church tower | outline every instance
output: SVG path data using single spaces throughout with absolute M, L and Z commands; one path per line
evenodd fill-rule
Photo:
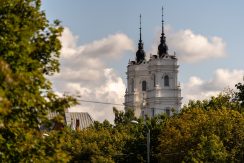
M 140 17 L 140 37 L 138 45 L 138 49 L 136 53 L 136 57 L 135 61 L 129 61 L 127 68 L 127 87 L 125 95 L 125 109 L 133 109 L 136 117 L 145 116 L 153 117 L 157 114 L 161 113 L 165 113 L 171 115 L 173 111 L 179 112 L 181 107 L 181 100 L 182 100 L 180 87 L 178 83 L 178 70 L 179 66 L 177 63 L 177 59 L 175 55 L 168 54 L 168 47 L 166 43 L 166 39 L 164 31 L 163 8 L 162 9 L 162 33 L 160 39 L 160 43 L 158 47 L 158 54 L 151 54 L 149 60 L 144 59 L 146 55 L 144 51 L 141 33 L 141 14 Z

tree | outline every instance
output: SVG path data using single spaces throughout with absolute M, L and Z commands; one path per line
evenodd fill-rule
M 240 107 L 239 111 L 242 112 L 244 111 L 244 84 L 240 83 L 239 83 L 235 85 L 238 90 L 239 91 L 235 92 L 235 97 L 238 103 L 239 102 L 240 103 Z
M 137 120 L 137 119 L 134 114 L 134 111 L 131 109 L 129 109 L 125 112 L 117 110 L 114 106 L 113 111 L 115 116 L 114 123 L 117 125 L 121 124 L 120 125 L 130 124 L 132 120 Z
M 158 154 L 160 161 L 165 162 L 179 162 L 183 161 L 188 162 L 239 162 L 243 161 L 244 139 L 244 116 L 238 112 L 234 110 L 223 108 L 216 109 L 216 108 L 206 110 L 201 108 L 185 108 L 180 114 L 170 117 L 160 135 L 159 139 L 160 143 L 158 148 L 159 154 Z
M 124 157 L 122 157 L 116 162 L 146 162 L 147 158 L 147 137 L 148 129 L 150 129 L 150 158 L 151 162 L 158 162 L 158 160 L 156 156 L 158 152 L 157 149 L 159 143 L 158 138 L 158 137 L 163 129 L 166 121 L 168 117 L 164 114 L 158 115 L 152 118 L 146 117 L 148 118 L 142 119 L 144 118 L 139 118 L 139 119 L 134 116 L 134 114 L 133 110 L 128 110 L 125 113 L 121 111 L 119 111 L 114 108 L 115 118 L 115 129 L 116 129 L 120 132 L 125 133 L 130 136 L 126 139 L 124 139 L 125 143 L 125 145 L 122 151 Z M 131 120 L 135 120 L 139 123 L 137 124 L 133 124 Z
M 234 110 L 238 110 L 239 104 L 235 99 L 235 92 L 233 92 L 233 90 L 228 89 L 220 93 L 215 97 L 216 96 L 212 96 L 210 99 L 201 100 L 203 101 L 199 100 L 193 101 L 195 100 L 190 100 L 187 105 L 184 105 L 183 109 L 194 109 L 196 108 L 206 110 L 214 109 L 216 110 L 220 108 L 225 108 Z
M 130 138 L 127 132 L 121 132 L 106 120 L 102 123 L 98 122 L 94 122 L 94 126 L 80 131 L 71 131 L 66 134 L 66 141 L 63 145 L 63 149 L 71 158 L 70 162 L 118 162 L 125 155 L 121 152 L 124 149 L 126 140 Z
M 0 160 L 14 162 L 24 161 L 42 160 L 55 158 L 62 159 L 54 156 L 55 152 L 52 153 L 42 150 L 42 144 L 45 149 L 46 139 L 42 139 L 42 134 L 39 130 L 39 125 L 48 122 L 47 115 L 48 111 L 55 111 L 63 115 L 66 108 L 76 103 L 75 99 L 69 96 L 59 97 L 55 95 L 51 88 L 51 83 L 45 77 L 51 75 L 59 71 L 59 59 L 61 45 L 58 38 L 61 36 L 62 28 L 57 20 L 51 25 L 46 18 L 44 12 L 40 11 L 41 4 L 41 0 L 0 0 L 0 101 Z M 55 144 L 52 148 L 58 148 Z
M 200 137 L 200 141 L 197 145 L 195 149 L 193 149 L 189 150 L 187 155 L 186 157 L 186 161 L 189 162 L 226 162 L 226 157 L 227 159 L 228 154 L 222 142 L 218 136 L 213 134 L 208 135 L 210 136 L 205 136 L 201 135 Z

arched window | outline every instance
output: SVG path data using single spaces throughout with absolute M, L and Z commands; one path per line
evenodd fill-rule
M 131 92 L 134 92 L 134 79 L 132 79 L 131 82 Z
M 170 76 L 166 75 L 164 77 L 164 86 L 169 86 L 169 77 Z
M 156 86 L 156 75 L 154 73 L 153 77 L 154 87 Z
M 147 85 L 146 81 L 142 81 L 142 91 L 146 91 Z

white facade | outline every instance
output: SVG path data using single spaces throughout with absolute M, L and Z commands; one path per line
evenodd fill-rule
M 159 113 L 164 113 L 171 114 L 173 108 L 177 112 L 179 112 L 181 105 L 181 91 L 180 87 L 178 83 L 178 70 L 179 66 L 177 63 L 177 59 L 173 56 L 166 55 L 162 58 L 158 58 L 158 57 L 154 55 L 150 59 L 149 61 L 145 61 L 140 64 L 135 64 L 133 61 L 128 64 L 127 71 L 127 88 L 125 96 L 125 105 L 126 109 L 134 109 L 136 117 L 143 116 L 147 115 L 151 117 Z
M 177 63 L 177 59 L 175 55 L 169 55 L 163 30 L 163 25 L 162 30 L 161 42 L 158 48 L 158 55 L 151 55 L 149 60 L 145 60 L 145 53 L 143 50 L 143 45 L 140 32 L 140 39 L 138 45 L 138 50 L 136 56 L 136 61 L 130 61 L 127 67 L 127 87 L 125 97 L 125 109 L 133 109 L 136 117 L 145 116 L 153 117 L 157 114 L 161 113 L 165 113 L 171 115 L 173 111 L 179 112 L 181 108 L 181 101 L 182 99 L 181 94 L 181 90 L 178 81 L 178 70 L 179 66 Z

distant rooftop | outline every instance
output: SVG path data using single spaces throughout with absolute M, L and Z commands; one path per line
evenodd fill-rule
M 94 121 L 90 115 L 88 114 L 90 113 L 84 112 L 65 112 L 65 119 L 66 125 L 71 127 L 71 129 L 77 130 L 77 129 L 81 130 L 88 127 L 92 125 Z M 49 112 L 48 117 L 48 119 L 51 119 L 55 117 L 59 113 L 53 112 Z
M 94 121 L 90 115 L 86 112 L 66 112 L 65 115 L 66 122 L 67 126 L 71 126 L 70 127 L 75 130 L 80 129 L 80 130 L 88 127 L 92 125 Z

